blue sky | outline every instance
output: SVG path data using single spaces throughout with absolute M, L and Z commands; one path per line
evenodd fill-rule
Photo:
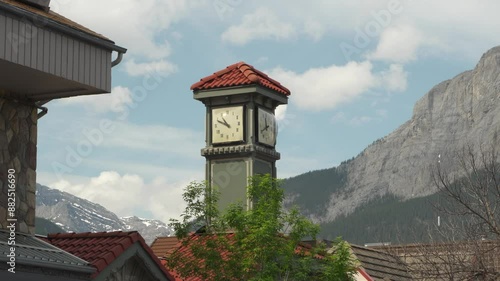
M 331 167 L 360 153 L 367 145 L 391 132 L 411 117 L 414 103 L 436 84 L 474 67 L 484 52 L 500 43 L 498 32 L 500 20 L 497 16 L 500 6 L 497 1 L 413 1 L 409 0 L 297 1 L 185 0 L 70 0 L 52 0 L 52 9 L 110 38 L 128 50 L 122 63 L 113 69 L 113 92 L 109 95 L 74 98 L 49 102 L 49 113 L 39 122 L 38 160 L 37 181 L 98 203 L 122 216 L 133 215 L 164 220 L 179 216 L 184 206 L 181 197 L 183 187 L 191 181 L 204 179 L 204 160 L 199 153 L 204 144 L 204 106 L 192 98 L 191 85 L 199 79 L 238 61 L 244 61 L 267 73 L 293 91 L 288 106 L 278 108 L 279 132 L 277 149 L 283 157 L 278 163 L 278 177 L 289 177 L 312 170 Z

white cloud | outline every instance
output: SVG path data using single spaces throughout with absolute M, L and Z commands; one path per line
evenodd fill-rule
M 86 160 L 86 164 L 100 170 L 109 169 L 110 166 L 116 171 L 122 174 L 132 173 L 141 175 L 146 180 L 151 180 L 161 175 L 168 175 L 170 181 L 173 182 L 182 181 L 189 179 L 203 180 L 205 176 L 203 168 L 205 163 L 202 157 L 201 158 L 198 152 L 196 155 L 198 159 L 192 160 L 181 164 L 179 161 L 171 160 L 175 158 L 167 155 L 161 155 L 163 160 L 163 165 L 151 162 L 138 160 L 130 161 L 123 161 L 123 159 L 95 158 Z M 44 176 L 44 182 L 53 182 L 52 178 L 58 180 L 59 178 L 55 175 L 50 176 L 47 172 L 48 175 Z M 64 179 L 71 178 L 74 176 L 72 175 L 64 175 Z M 184 160 L 192 157 L 184 157 L 183 160 Z
M 478 3 L 462 0 L 457 1 L 445 0 L 437 2 L 400 0 L 357 0 L 353 1 L 327 0 L 309 1 L 306 6 L 302 1 L 288 1 L 285 5 L 278 1 L 254 0 L 234 7 L 235 19 L 244 17 L 246 11 L 254 11 L 264 6 L 277 18 L 296 28 L 295 34 L 316 40 L 320 40 L 328 36 L 341 36 L 347 39 L 351 45 L 358 31 L 377 24 L 383 32 L 369 38 L 371 42 L 380 42 L 378 51 L 373 53 L 382 59 L 400 63 L 412 60 L 414 56 L 429 54 L 433 56 L 441 56 L 445 55 L 456 56 L 461 55 L 461 59 L 470 59 L 475 62 L 482 52 L 500 43 L 499 36 L 493 36 L 500 25 L 500 18 L 496 15 L 500 7 L 500 2 L 495 0 L 485 0 Z M 392 53 L 389 47 L 394 46 L 395 42 L 402 42 L 402 46 L 397 45 Z M 374 51 L 363 47 L 363 53 Z M 409 30 L 409 34 L 400 33 L 405 29 Z M 402 37 L 393 37 L 398 33 Z M 412 38 L 411 35 L 417 35 L 418 38 Z M 390 13 L 389 9 L 395 12 Z M 409 40 L 403 42 L 405 38 Z
M 401 25 L 399 26 L 393 26 L 389 27 L 382 32 L 378 45 L 375 51 L 367 56 L 368 58 L 376 60 L 383 60 L 391 62 L 395 62 L 404 63 L 415 60 L 417 57 L 417 50 L 422 45 L 424 38 L 420 31 L 413 27 L 408 25 Z
M 135 202 L 145 200 L 141 193 L 141 192 L 145 185 L 143 179 L 137 175 L 126 174 L 122 176 L 116 172 L 112 171 L 103 171 L 99 176 L 91 178 L 88 181 L 77 184 L 73 184 L 65 180 L 53 183 L 50 186 L 70 193 L 74 195 L 102 205 L 116 213 L 120 216 L 127 214 L 126 210 L 134 206 L 145 202 Z
M 142 56 L 154 59 L 166 58 L 170 53 L 169 42 L 162 42 L 155 39 L 158 34 L 170 28 L 173 23 L 177 22 L 187 14 L 191 7 L 197 5 L 198 1 L 176 0 L 152 0 L 134 1 L 112 0 L 103 1 L 97 0 L 55 0 L 51 2 L 51 9 L 93 30 L 106 36 L 117 43 L 129 49 L 129 54 Z
M 305 33 L 312 37 L 314 41 L 319 41 L 324 35 L 326 31 L 326 27 L 320 22 L 316 20 L 307 20 L 304 25 L 304 29 Z
M 401 92 L 406 90 L 407 86 L 407 81 L 408 73 L 404 69 L 402 65 L 398 64 L 391 64 L 388 70 L 381 72 L 383 87 L 392 92 Z
M 184 37 L 183 34 L 177 31 L 173 31 L 171 34 L 171 37 L 176 41 L 182 41 L 183 37 Z
M 372 64 L 367 61 L 359 63 L 357 62 L 350 62 L 346 65 L 340 66 L 333 65 L 328 67 L 312 68 L 303 73 L 298 73 L 278 67 L 268 72 L 270 76 L 284 84 L 292 91 L 293 97 L 293 102 L 299 107 L 304 109 L 319 110 L 331 109 L 357 98 L 368 90 L 377 85 L 376 77 L 372 72 Z
M 342 66 L 333 65 L 326 67 L 312 68 L 302 73 L 298 73 L 278 67 L 266 72 L 272 77 L 286 86 L 291 90 L 293 97 L 291 100 L 295 105 L 302 109 L 318 111 L 333 109 L 342 104 L 348 103 L 373 90 L 383 88 L 390 92 L 401 92 L 406 90 L 407 86 L 407 78 L 408 74 L 400 64 L 391 64 L 388 69 L 380 72 L 374 72 L 371 61 L 357 62 L 352 61 Z
M 288 105 L 281 105 L 277 107 L 275 111 L 275 115 L 278 127 L 278 131 L 281 132 L 286 129 L 289 125 L 293 123 L 290 119 L 293 119 L 293 115 L 291 116 L 287 116 L 287 109 Z
M 165 62 L 171 54 L 171 48 L 169 42 L 163 36 L 173 25 L 189 15 L 190 11 L 201 5 L 206 4 L 204 0 L 150 0 L 134 1 L 112 0 L 103 1 L 99 0 L 52 0 L 51 9 L 111 39 L 118 45 L 129 49 L 124 58 L 137 58 L 148 63 L 159 61 L 164 65 L 170 64 L 169 69 L 173 64 Z M 180 33 L 174 36 L 174 40 L 182 36 Z
M 237 45 L 244 45 L 253 40 L 272 39 L 277 40 L 288 39 L 295 35 L 295 29 L 291 24 L 280 21 L 277 15 L 268 8 L 259 8 L 254 13 L 246 15 L 243 18 L 241 24 L 229 27 L 221 36 L 222 40 Z
M 373 118 L 369 116 L 355 116 L 349 120 L 349 124 L 353 126 L 360 126 L 370 122 L 374 119 Z
M 170 218 L 178 218 L 185 205 L 182 199 L 183 188 L 186 186 L 187 182 L 169 182 L 163 177 L 158 177 L 147 183 L 141 176 L 134 174 L 126 174 L 122 175 L 115 171 L 103 171 L 98 176 L 84 179 L 78 182 L 71 182 L 66 180 L 62 180 L 49 184 L 49 187 L 58 189 L 99 204 L 110 210 L 120 216 L 137 215 L 138 212 L 151 212 L 155 219 L 159 219 L 167 223 Z
M 119 86 L 113 88 L 110 94 L 98 95 L 85 96 L 81 96 L 63 99 L 56 101 L 59 105 L 72 106 L 82 106 L 88 109 L 97 113 L 108 113 L 106 112 L 122 113 L 127 111 L 129 106 L 133 103 L 132 94 L 128 88 Z
M 134 59 L 129 59 L 125 64 L 125 69 L 128 74 L 132 76 L 143 76 L 154 73 L 160 75 L 164 77 L 176 72 L 177 72 L 178 68 L 176 65 L 164 60 L 153 61 L 144 63 L 136 63 Z
M 331 118 L 331 122 L 334 123 L 341 123 L 345 122 L 346 118 L 346 114 L 344 112 L 340 111 L 340 112 L 335 113 L 333 117 Z
M 279 122 L 283 121 L 285 118 L 286 117 L 287 105 L 281 105 L 277 107 L 275 111 L 276 120 Z

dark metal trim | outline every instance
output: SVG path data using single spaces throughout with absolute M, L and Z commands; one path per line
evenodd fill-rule
M 41 110 L 42 111 L 37 114 L 37 119 L 39 119 L 46 115 L 48 112 L 48 108 L 43 106 L 42 105 L 49 102 L 50 100 L 47 101 L 42 102 L 44 103 L 36 102 L 35 103 L 35 107 Z

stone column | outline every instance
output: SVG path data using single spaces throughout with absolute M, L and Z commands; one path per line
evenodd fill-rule
M 16 231 L 28 234 L 35 234 L 36 179 L 36 156 L 37 134 L 37 108 L 26 103 L 21 103 L 0 97 L 0 183 L 2 187 L 0 198 L 0 229 L 6 229 L 12 222 L 6 219 L 16 219 Z M 13 173 L 15 177 L 15 212 L 13 218 L 8 211 L 9 194 L 9 174 Z

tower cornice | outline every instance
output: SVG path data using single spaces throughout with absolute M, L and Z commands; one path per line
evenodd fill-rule
M 201 155 L 207 158 L 218 158 L 218 156 L 228 157 L 229 156 L 239 156 L 237 157 L 246 156 L 262 156 L 260 157 L 271 159 L 275 161 L 280 159 L 280 153 L 273 149 L 263 146 L 255 144 L 243 144 L 239 145 L 220 146 L 220 147 L 214 146 L 203 148 L 201 151 Z

